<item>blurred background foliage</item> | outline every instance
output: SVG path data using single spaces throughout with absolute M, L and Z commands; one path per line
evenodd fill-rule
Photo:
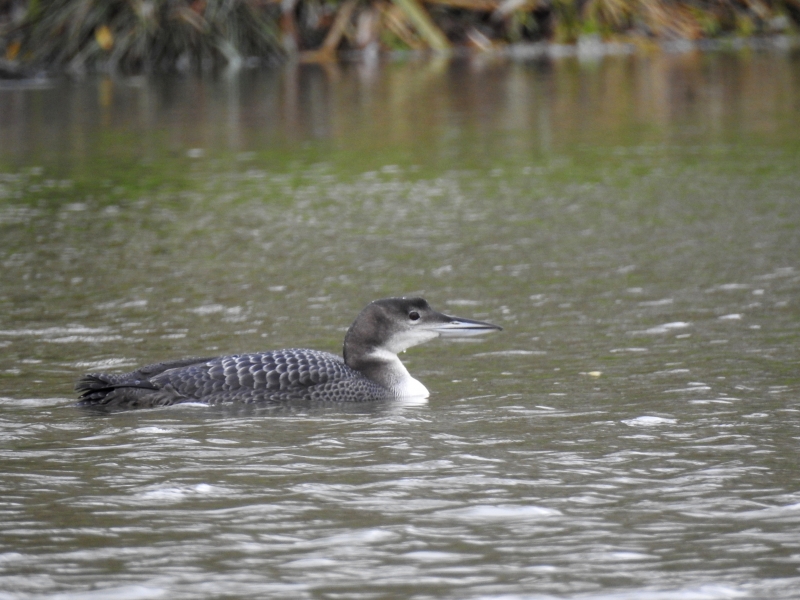
M 130 72 L 200 68 L 254 66 L 296 56 L 305 61 L 331 61 L 342 51 L 426 50 L 447 51 L 457 47 L 491 51 L 515 43 L 538 42 L 574 43 L 584 39 L 640 44 L 657 43 L 662 41 L 795 34 L 800 24 L 800 0 L 184 0 L 0 0 L 0 76 L 26 75 L 35 70 L 66 70 L 77 74 L 89 69 Z

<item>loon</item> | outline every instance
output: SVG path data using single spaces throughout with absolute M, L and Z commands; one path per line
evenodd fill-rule
M 361 311 L 345 335 L 342 358 L 328 352 L 295 348 L 218 357 L 190 358 L 152 364 L 124 374 L 87 373 L 76 384 L 80 406 L 128 408 L 149 408 L 187 402 L 214 404 L 228 402 L 277 402 L 302 399 L 327 401 L 352 402 L 409 397 L 428 397 L 429 393 L 423 384 L 411 376 L 397 355 L 408 348 L 431 340 L 439 336 L 477 335 L 503 329 L 490 323 L 446 315 L 433 310 L 425 299 L 400 297 L 373 301 Z

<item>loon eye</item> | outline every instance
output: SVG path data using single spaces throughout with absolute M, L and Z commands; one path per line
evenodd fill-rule
M 420 318 L 419 312 L 413 311 L 409 313 L 409 319 L 411 319 L 413 321 L 419 320 Z

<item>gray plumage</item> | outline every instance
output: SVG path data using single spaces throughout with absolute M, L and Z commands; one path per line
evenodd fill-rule
M 164 406 L 187 401 L 200 401 L 210 404 L 237 401 L 248 403 L 268 401 L 277 402 L 303 399 L 348 402 L 377 400 L 389 396 L 389 391 L 347 366 L 342 359 L 330 353 L 306 349 L 286 349 L 269 352 L 235 355 L 212 358 L 186 359 L 149 365 L 132 372 L 118 375 L 88 374 L 79 380 L 75 390 L 82 392 L 80 405 L 124 406 L 130 408 Z
M 435 311 L 422 298 L 390 298 L 373 302 L 362 311 L 347 332 L 343 350 L 344 359 L 330 353 L 307 349 L 289 349 L 207 358 L 192 358 L 152 364 L 124 374 L 86 374 L 77 382 L 76 389 L 80 394 L 80 405 L 127 408 L 155 407 L 193 401 L 214 404 L 225 402 L 282 402 L 294 400 L 314 400 L 340 402 L 360 402 L 407 395 L 429 395 L 424 386 L 410 376 L 396 355 L 400 351 L 438 336 L 461 332 L 468 335 L 501 329 L 492 324 L 444 315 Z

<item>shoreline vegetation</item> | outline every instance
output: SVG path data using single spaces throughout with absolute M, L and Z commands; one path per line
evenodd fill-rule
M 127 73 L 247 68 L 289 60 L 322 63 L 355 57 L 370 61 L 382 54 L 493 52 L 519 58 L 555 57 L 564 55 L 595 56 L 661 48 L 670 51 L 743 47 L 799 48 L 800 0 L 0 0 L 0 78 L 25 78 L 59 71 L 77 75 L 93 71 Z

